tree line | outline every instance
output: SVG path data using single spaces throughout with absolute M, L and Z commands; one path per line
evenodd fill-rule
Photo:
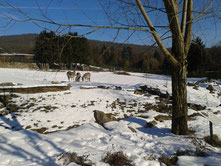
M 70 33 L 67 35 L 61 36 L 57 35 L 53 32 L 48 32 L 44 30 L 38 36 L 36 40 L 35 45 L 34 54 L 35 54 L 34 58 L 35 62 L 40 63 L 48 63 L 50 67 L 51 66 L 56 63 L 59 64 L 63 63 L 70 67 L 72 63 L 88 63 L 89 53 L 89 47 L 87 39 L 83 37 L 77 37 L 77 33 Z
M 53 32 L 49 32 L 44 30 L 38 36 L 35 43 L 34 56 L 35 62 L 42 63 L 47 63 L 52 67 L 54 63 L 61 64 L 66 64 L 67 68 L 71 68 L 71 63 L 80 63 L 84 64 L 93 65 L 110 68 L 114 67 L 118 69 L 129 71 L 144 72 L 165 74 L 169 74 L 172 69 L 169 63 L 158 47 L 145 46 L 141 46 L 103 42 L 98 44 L 90 42 L 87 38 L 78 36 L 77 32 L 71 33 L 61 36 L 57 35 Z M 220 57 L 219 53 L 221 50 L 221 45 L 218 45 L 211 48 L 206 48 L 202 40 L 198 37 L 192 40 L 190 48 L 188 55 L 188 76 L 200 77 L 209 75 L 210 77 L 220 78 L 221 74 Z
M 109 68 L 114 67 L 120 69 L 131 71 L 148 72 L 154 72 L 158 70 L 159 66 L 163 64 L 164 58 L 157 47 L 145 47 L 139 48 L 139 46 L 131 45 L 119 44 L 109 43 L 97 44 L 93 44 L 89 42 L 87 38 L 78 36 L 77 32 L 71 33 L 63 36 L 57 35 L 53 32 L 49 32 L 44 30 L 40 33 L 36 39 L 34 53 L 35 54 L 34 58 L 35 62 L 42 63 L 48 63 L 50 67 L 55 63 L 60 64 L 62 63 L 67 65 L 68 69 L 72 63 L 79 63 L 98 66 L 103 67 L 107 67 Z

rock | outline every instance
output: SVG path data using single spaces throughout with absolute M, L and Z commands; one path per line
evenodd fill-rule
M 194 88 L 192 89 L 198 90 L 199 86 L 195 83 L 188 82 L 187 84 L 188 86 L 192 86 Z
M 212 85 L 208 85 L 208 87 L 206 89 L 210 91 L 210 93 L 214 93 L 214 89 Z
M 157 124 L 157 122 L 155 121 L 149 121 L 151 122 L 147 122 L 144 127 L 147 128 L 151 128 Z
M 190 86 L 196 86 L 196 84 L 194 83 L 188 82 L 187 85 Z
M 56 81 L 52 81 L 51 84 L 58 84 L 60 83 Z
M 204 106 L 197 104 L 188 103 L 188 107 L 194 110 L 198 111 L 206 109 L 206 106 Z
M 171 100 L 172 99 L 172 95 L 171 97 L 168 92 L 164 93 L 159 90 L 161 89 L 149 87 L 148 88 L 145 84 L 144 86 L 140 86 L 141 92 L 144 93 L 148 93 L 152 95 L 157 95 L 162 98 L 165 98 Z
M 135 94 L 139 95 L 143 95 L 144 93 L 143 92 L 139 90 L 135 90 L 134 93 Z
M 137 133 L 137 132 L 133 127 L 129 126 L 128 127 L 133 133 Z
M 171 120 L 173 118 L 171 116 L 165 115 L 158 115 L 153 118 L 156 120 L 162 122 L 165 120 Z
M 44 134 L 45 132 L 48 128 L 44 127 L 36 129 L 32 129 L 30 130 L 35 131 L 41 134 Z
M 103 126 L 104 123 L 111 121 L 111 118 L 107 116 L 104 112 L 96 110 L 94 112 L 94 117 L 97 123 Z
M 118 86 L 115 86 L 114 90 L 122 90 L 122 87 Z
M 105 86 L 97 86 L 97 88 L 104 89 L 109 89 L 109 87 Z
M 0 86 L 14 86 L 15 84 L 11 82 L 3 82 L 5 83 L 0 83 Z

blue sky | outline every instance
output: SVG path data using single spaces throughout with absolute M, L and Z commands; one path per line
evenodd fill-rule
M 22 10 L 26 13 L 34 16 L 39 18 L 42 13 L 48 17 L 58 22 L 72 24 L 90 24 L 107 25 L 109 22 L 97 0 L 9 0 L 10 3 Z M 203 22 L 194 24 L 193 32 L 194 36 L 198 36 L 202 38 L 203 42 L 209 47 L 221 41 L 221 24 L 216 22 L 216 26 L 213 26 L 214 22 L 207 22 Z M 0 36 L 9 35 L 13 35 L 31 33 L 41 33 L 42 29 L 31 23 L 25 22 L 19 23 L 15 23 L 8 24 L 9 20 L 5 19 L 1 15 L 0 20 Z M 99 40 L 112 41 L 116 34 L 117 30 L 101 30 L 86 36 L 89 39 Z M 137 32 L 127 41 L 129 43 L 147 45 L 151 45 L 153 42 L 152 38 L 149 38 L 149 34 L 147 35 L 143 33 Z M 0 7 L 0 13 L 12 16 L 13 18 L 20 19 L 22 18 L 22 16 L 8 9 L 9 8 Z M 127 37 L 133 32 L 129 31 L 121 31 L 115 41 L 118 42 L 124 42 Z M 89 29 L 76 27 L 71 30 L 73 32 L 77 32 L 80 34 L 90 31 Z M 170 45 L 170 41 L 166 41 L 165 43 L 168 47 Z M 153 21 L 154 23 L 157 19 L 152 16 Z M 55 29 L 55 26 L 47 26 L 50 28 Z M 117 16 L 119 13 L 113 13 Z M 5 0 L 0 0 L 1 3 Z

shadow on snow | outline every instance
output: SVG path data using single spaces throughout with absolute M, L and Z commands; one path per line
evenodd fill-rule
M 43 138 L 39 136 L 39 134 L 34 132 L 23 129 L 22 127 L 16 118 L 14 113 L 6 106 L 7 111 L 8 110 L 12 120 L 9 119 L 4 117 L 5 116 L 0 116 L 0 120 L 4 122 L 4 124 L 0 124 L 0 127 L 3 127 L 12 131 L 13 132 L 17 132 L 19 129 L 19 134 L 22 134 L 22 138 L 26 139 L 25 142 L 25 147 L 15 145 L 11 144 L 9 140 L 2 133 L 0 136 L 0 144 L 2 144 L 0 147 L 0 151 L 3 152 L 10 154 L 11 156 L 15 156 L 24 160 L 25 161 L 29 161 L 33 163 L 37 163 L 38 165 L 42 165 L 53 166 L 57 165 L 53 156 L 48 156 L 47 152 L 44 151 L 42 147 L 38 146 L 39 143 L 47 144 L 46 146 L 50 145 L 51 149 L 51 150 L 55 150 L 57 153 L 61 153 L 65 151 L 64 150 L 57 147 L 54 143 L 47 139 L 43 139 Z M 29 150 L 31 146 L 31 150 L 29 152 Z M 27 149 L 26 148 L 25 150 L 26 146 L 28 146 Z M 13 139 L 13 134 L 12 137 Z
M 141 132 L 146 133 L 144 134 L 154 135 L 158 137 L 164 137 L 170 135 L 171 135 L 171 130 L 168 128 L 159 128 L 155 126 L 154 126 L 151 128 L 149 128 L 145 127 L 145 126 L 147 122 L 147 121 L 144 120 L 139 118 L 133 117 L 128 118 L 124 119 L 124 121 L 129 121 L 127 122 L 135 123 L 141 126 L 142 127 L 137 128 L 135 128 Z

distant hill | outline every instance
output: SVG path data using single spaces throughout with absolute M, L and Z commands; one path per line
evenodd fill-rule
M 4 36 L 0 36 L 0 48 L 2 48 L 3 52 L 12 53 L 33 53 L 33 51 L 35 44 L 35 40 L 38 35 L 39 34 L 24 34 L 20 35 L 14 35 Z M 111 47 L 120 48 L 124 46 L 129 46 L 133 48 L 133 50 L 136 50 L 140 52 L 145 51 L 147 48 L 149 51 L 149 47 L 148 46 L 144 46 L 131 44 L 124 44 L 108 42 L 95 40 L 89 40 L 90 47 L 92 48 L 96 47 L 100 48 L 104 45 L 108 47 Z
M 35 44 L 35 40 L 37 36 L 37 34 L 25 34 L 21 35 L 16 35 L 4 36 L 0 36 L 0 49 L 1 47 L 3 52 L 14 53 L 12 52 L 19 53 L 33 53 L 33 49 Z

